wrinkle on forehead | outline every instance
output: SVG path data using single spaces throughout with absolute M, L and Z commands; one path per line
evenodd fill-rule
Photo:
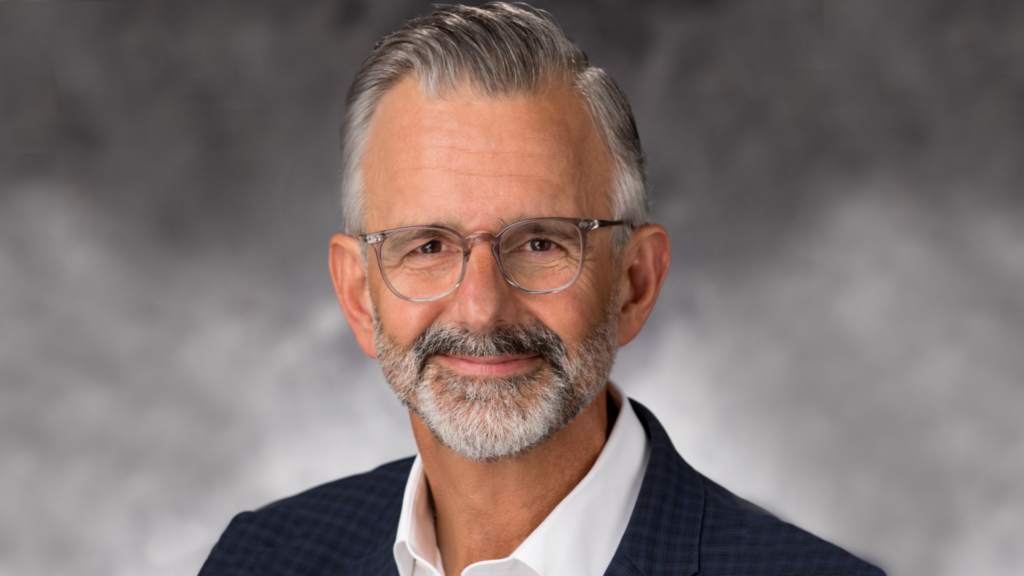
M 422 96 L 416 78 L 406 78 L 383 98 L 371 124 L 363 164 L 368 224 L 371 228 L 392 227 L 424 222 L 424 215 L 436 220 L 453 214 L 421 214 L 432 206 L 441 207 L 456 198 L 456 207 L 463 212 L 483 210 L 499 211 L 506 208 L 530 216 L 574 216 L 576 212 L 601 210 L 601 214 L 585 214 L 589 217 L 610 216 L 608 191 L 611 180 L 610 156 L 578 94 L 568 86 L 554 86 L 536 95 L 509 98 L 469 97 L 447 98 Z M 500 220 L 507 221 L 510 215 L 501 213 Z
M 435 220 L 423 223 L 423 225 L 441 227 L 459 231 L 465 235 L 481 231 L 495 233 L 516 222 L 530 218 L 531 217 L 520 213 L 513 215 L 499 218 L 496 223 L 495 230 L 467 230 L 463 224 L 463 220 L 456 216 L 450 217 L 440 220 Z

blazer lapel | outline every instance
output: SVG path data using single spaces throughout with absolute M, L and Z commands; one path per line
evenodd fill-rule
M 605 573 L 606 576 L 645 576 L 643 572 L 633 564 L 625 554 L 621 552 L 621 547 L 620 547 Z
M 699 570 L 699 539 L 704 506 L 703 485 L 698 474 L 679 456 L 664 429 L 648 409 L 634 400 L 630 401 L 651 442 L 651 454 L 636 503 L 625 533 L 606 573 L 609 576 L 672 576 L 696 574 Z
M 266 552 L 246 566 L 234 567 L 225 574 L 278 576 L 282 575 L 351 576 L 399 576 L 393 553 L 393 538 L 376 551 L 355 562 L 347 562 L 336 557 L 330 548 L 325 548 L 322 543 L 300 538 Z
M 398 571 L 393 550 L 393 541 L 380 550 L 364 558 L 356 563 L 346 567 L 345 575 L 360 576 L 398 576 Z

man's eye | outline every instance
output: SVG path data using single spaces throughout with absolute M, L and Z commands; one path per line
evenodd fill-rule
M 527 242 L 527 249 L 530 251 L 547 251 L 551 250 L 554 246 L 553 242 L 548 239 L 536 238 Z
M 442 252 L 444 247 L 443 243 L 439 240 L 433 240 L 420 246 L 416 251 L 420 253 L 431 254 Z

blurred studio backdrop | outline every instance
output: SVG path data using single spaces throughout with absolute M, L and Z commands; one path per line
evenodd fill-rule
M 1024 570 L 1024 3 L 941 0 L 678 0 L 631 2 L 539 1 L 631 97 L 650 165 L 654 218 L 673 234 L 674 265 L 654 315 L 639 338 L 621 351 L 612 377 L 632 396 L 652 407 L 689 463 L 731 490 L 901 576 L 950 575 L 1005 576 Z M 340 226 L 337 123 L 352 74 L 380 37 L 432 7 L 413 1 L 0 1 L 0 576 L 192 576 L 232 514 L 414 452 L 408 421 L 373 362 L 361 355 L 337 306 L 326 267 L 328 239 Z

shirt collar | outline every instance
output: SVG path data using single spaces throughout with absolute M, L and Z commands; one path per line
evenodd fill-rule
M 539 576 L 566 576 L 603 574 L 613 557 L 630 519 L 642 482 L 650 454 L 650 448 L 645 431 L 630 403 L 615 386 L 611 385 L 612 394 L 619 407 L 619 414 L 603 449 L 590 471 L 508 558 L 477 562 L 464 571 L 465 576 L 508 576 L 524 574 Z M 401 576 L 427 574 L 442 575 L 443 568 L 436 542 L 433 511 L 428 500 L 427 486 L 421 460 L 418 455 L 413 464 L 406 486 L 394 549 L 395 559 Z

